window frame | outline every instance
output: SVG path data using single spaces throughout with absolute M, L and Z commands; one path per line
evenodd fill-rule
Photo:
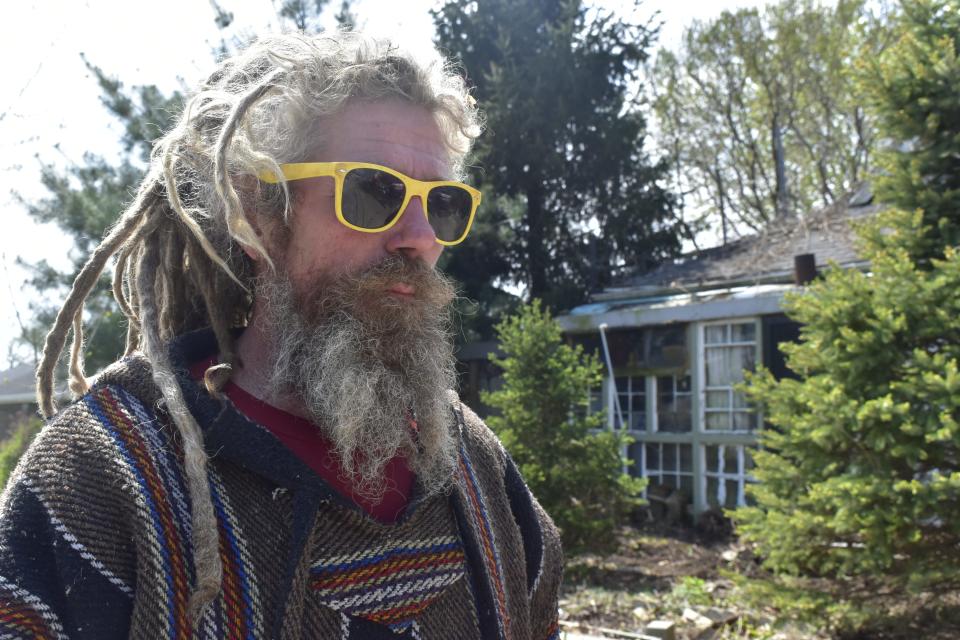
M 695 499 L 697 491 L 696 460 L 697 453 L 695 445 L 691 442 L 638 439 L 628 447 L 626 454 L 631 460 L 631 467 L 635 472 L 635 477 L 645 478 L 652 482 L 688 491 L 691 502 Z M 675 463 L 671 469 L 665 469 L 663 464 L 665 447 L 674 447 L 675 457 Z M 648 448 L 653 446 L 657 447 L 658 466 L 653 470 L 649 465 Z M 689 447 L 689 470 L 684 470 L 681 462 L 683 458 L 681 451 L 682 447 Z M 639 455 L 634 458 L 631 454 L 631 450 L 639 451 Z M 689 480 L 684 484 L 683 479 Z
M 735 402 L 736 392 L 732 385 L 707 387 L 707 349 L 745 347 L 752 347 L 754 351 L 753 356 L 754 367 L 761 363 L 762 353 L 762 324 L 758 317 L 744 317 L 742 318 L 726 318 L 701 322 L 697 326 L 698 337 L 695 357 L 698 374 L 698 390 L 697 388 L 699 410 L 694 425 L 704 434 L 754 434 L 761 427 L 761 416 L 757 410 L 749 407 L 741 408 L 737 407 Z M 730 339 L 722 343 L 707 344 L 706 336 L 708 327 L 723 326 L 728 328 L 726 333 L 728 337 L 732 338 L 730 326 L 752 324 L 754 328 L 753 341 L 734 341 Z M 727 391 L 729 403 L 725 408 L 711 408 L 707 406 L 707 393 Z M 707 415 L 712 413 L 729 416 L 730 429 L 707 429 Z M 747 414 L 753 416 L 753 428 L 736 428 L 735 414 Z
M 756 482 L 755 477 L 750 474 L 751 465 L 747 466 L 748 449 L 757 447 L 756 445 L 725 442 L 702 442 L 699 448 L 699 454 L 701 458 L 700 490 L 703 497 L 703 503 L 706 508 L 716 508 L 725 509 L 730 508 L 716 496 L 718 504 L 711 504 L 708 488 L 710 478 L 718 482 L 718 494 L 722 491 L 726 499 L 726 483 L 732 481 L 737 483 L 737 495 L 735 506 L 740 507 L 747 505 L 745 490 L 747 484 Z M 735 471 L 728 471 L 725 467 L 726 460 L 724 455 L 726 447 L 734 447 L 736 451 L 737 467 Z M 711 471 L 708 459 L 708 447 L 717 447 L 717 471 Z

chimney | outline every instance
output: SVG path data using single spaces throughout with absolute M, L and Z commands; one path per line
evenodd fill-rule
M 811 253 L 794 255 L 794 280 L 796 285 L 806 285 L 815 279 L 818 274 L 816 266 L 815 255 Z

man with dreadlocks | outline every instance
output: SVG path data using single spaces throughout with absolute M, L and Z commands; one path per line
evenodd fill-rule
M 351 34 L 266 37 L 223 64 L 188 102 L 176 127 L 157 143 L 147 174 L 134 200 L 84 266 L 48 337 L 38 375 L 38 398 L 49 421 L 15 472 L 0 504 L 0 636 L 20 638 L 456 638 L 538 640 L 556 637 L 561 563 L 557 530 L 531 495 L 501 444 L 453 392 L 455 371 L 448 325 L 453 288 L 434 268 L 443 248 L 464 241 L 479 203 L 480 192 L 455 180 L 479 127 L 479 115 L 461 80 L 438 60 L 421 60 L 388 44 Z M 112 255 L 116 257 L 114 293 L 129 322 L 126 357 L 89 382 L 82 371 L 82 305 Z M 71 328 L 70 387 L 80 398 L 57 414 L 53 401 L 53 371 Z

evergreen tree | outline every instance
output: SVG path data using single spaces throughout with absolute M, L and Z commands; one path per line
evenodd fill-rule
M 595 356 L 585 354 L 581 346 L 571 347 L 563 342 L 561 329 L 537 299 L 497 325 L 497 334 L 505 357 L 493 359 L 503 370 L 503 387 L 485 395 L 482 400 L 497 412 L 487 420 L 516 462 L 531 489 L 561 530 L 567 551 L 604 548 L 614 544 L 614 530 L 639 502 L 637 496 L 643 486 L 642 482 L 623 473 L 624 461 L 620 453 L 626 443 L 623 434 L 604 430 L 604 413 L 588 413 L 589 389 L 599 386 L 602 378 L 601 365 Z
M 863 82 L 879 118 L 889 129 L 893 145 L 882 160 L 889 173 L 878 180 L 880 190 L 893 206 L 861 228 L 862 255 L 870 261 L 871 272 L 832 270 L 819 282 L 789 300 L 788 313 L 804 325 L 801 343 L 784 348 L 790 366 L 802 379 L 775 381 L 767 371 L 752 377 L 747 391 L 770 425 L 761 434 L 762 449 L 755 454 L 757 484 L 749 491 L 756 505 L 735 511 L 739 534 L 755 545 L 774 576 L 765 584 L 753 585 L 785 609 L 836 626 L 855 626 L 886 612 L 891 600 L 877 601 L 878 594 L 901 598 L 913 593 L 942 594 L 960 587 L 960 298 L 960 255 L 957 250 L 958 162 L 960 151 L 960 95 L 950 89 L 960 77 L 960 4 L 955 0 L 905 0 L 898 22 L 901 38 L 878 59 L 865 61 Z
M 329 0 L 283 0 L 278 11 L 279 17 L 288 22 L 298 31 L 318 31 L 323 30 L 319 22 L 320 16 Z M 341 8 L 342 13 L 349 14 L 349 7 Z
M 172 126 L 183 105 L 183 95 L 176 91 L 166 95 L 154 85 L 128 87 L 91 62 L 85 62 L 101 88 L 101 101 L 110 114 L 122 124 L 124 132 L 120 141 L 123 154 L 119 163 L 113 164 L 103 157 L 86 153 L 81 164 L 63 169 L 51 163 L 43 163 L 41 170 L 41 182 L 48 192 L 46 197 L 34 202 L 21 201 L 29 215 L 41 223 L 52 222 L 71 238 L 74 245 L 70 253 L 72 268 L 62 273 L 45 261 L 25 265 L 33 272 L 27 284 L 43 294 L 44 301 L 31 304 L 32 317 L 19 340 L 38 354 L 63 298 L 90 253 L 129 202 L 142 178 L 154 142 Z M 110 276 L 106 274 L 87 301 L 84 323 L 86 369 L 94 371 L 115 360 L 123 351 L 126 332 L 125 319 L 112 298 Z M 320 15 L 330 0 L 283 0 L 277 10 L 280 21 L 297 29 L 320 29 Z M 235 16 L 214 1 L 215 24 L 223 35 L 232 24 Z M 355 22 L 350 0 L 342 0 L 335 20 L 345 27 Z M 221 55 L 242 44 L 242 38 L 223 39 L 218 49 Z
M 599 9 L 587 9 L 581 1 L 491 0 L 480 2 L 450 0 L 434 13 L 439 47 L 461 61 L 487 119 L 487 131 L 476 148 L 473 180 L 483 186 L 488 206 L 478 216 L 489 225 L 478 230 L 479 240 L 450 256 L 447 269 L 466 284 L 466 294 L 479 299 L 493 292 L 477 289 L 477 265 L 483 265 L 484 280 L 502 291 L 510 284 L 524 286 L 529 298 L 541 298 L 550 308 L 568 308 L 583 301 L 589 291 L 605 286 L 622 271 L 647 268 L 678 250 L 672 198 L 661 186 L 667 167 L 649 159 L 642 148 L 647 129 L 637 92 L 640 70 L 657 30 Z
M 866 59 L 863 77 L 863 91 L 878 117 L 880 129 L 893 144 L 893 148 L 879 158 L 880 171 L 876 183 L 876 193 L 881 200 L 906 211 L 922 210 L 925 231 L 915 239 L 909 250 L 912 258 L 922 264 L 929 259 L 942 256 L 944 248 L 960 245 L 960 99 L 956 88 L 960 85 L 960 64 L 957 59 L 960 48 L 960 4 L 955 0 L 921 1 L 907 0 L 902 3 L 901 27 L 903 31 L 895 47 L 878 59 Z
M 36 202 L 21 201 L 29 215 L 41 223 L 52 222 L 71 238 L 74 246 L 69 255 L 72 265 L 68 272 L 60 272 L 45 261 L 26 265 L 33 273 L 27 284 L 41 292 L 58 294 L 44 296 L 45 301 L 31 303 L 32 319 L 20 339 L 37 351 L 42 347 L 46 332 L 52 324 L 59 305 L 50 301 L 62 299 L 78 272 L 109 227 L 117 219 L 141 180 L 152 143 L 172 124 L 172 119 L 182 106 L 183 99 L 179 91 L 167 96 L 151 85 L 126 89 L 120 81 L 110 77 L 100 68 L 88 62 L 87 66 L 99 83 L 104 107 L 125 126 L 121 142 L 124 154 L 119 164 L 112 164 L 100 156 L 85 153 L 82 164 L 61 169 L 52 164 L 43 164 L 40 179 L 50 195 Z M 113 361 L 122 354 L 126 332 L 125 319 L 112 298 L 110 278 L 105 275 L 88 301 L 84 324 L 85 358 L 89 370 L 95 370 Z
M 352 10 L 350 0 L 342 0 L 339 9 L 335 16 L 335 19 L 339 28 L 347 30 L 351 30 L 356 29 L 358 21 L 356 14 Z

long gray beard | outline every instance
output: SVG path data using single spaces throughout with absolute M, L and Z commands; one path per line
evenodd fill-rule
M 284 273 L 257 282 L 269 326 L 273 331 L 273 365 L 269 382 L 277 398 L 296 398 L 332 444 L 356 493 L 377 502 L 389 488 L 384 479 L 384 466 L 398 454 L 405 457 L 422 490 L 429 496 L 447 489 L 456 466 L 457 450 L 449 393 L 455 386 L 456 378 L 448 309 L 455 293 L 450 283 L 431 267 L 395 256 L 364 272 L 310 282 L 308 295 L 296 292 Z M 415 285 L 414 300 L 399 299 L 385 294 L 386 288 L 399 281 Z

